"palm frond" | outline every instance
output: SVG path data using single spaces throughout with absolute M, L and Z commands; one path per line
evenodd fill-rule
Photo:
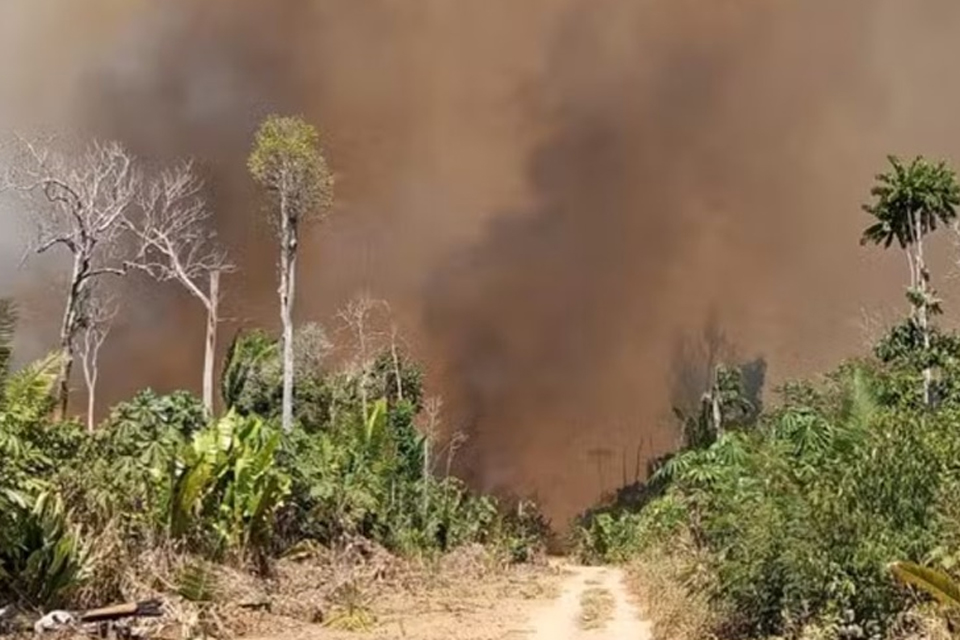
M 932 163 L 921 157 L 914 158 L 911 162 L 905 164 L 895 156 L 889 156 L 888 161 L 892 170 L 876 176 L 876 183 L 870 192 L 875 201 L 863 206 L 864 210 L 875 218 L 876 222 L 865 231 L 861 239 L 862 244 L 872 243 L 889 247 L 895 239 L 902 249 L 916 243 L 922 235 L 936 230 L 938 224 L 948 224 L 957 219 L 957 209 L 960 205 L 960 185 L 954 172 L 943 162 Z
M 52 394 L 63 356 L 60 352 L 56 352 L 25 367 L 21 370 L 8 376 L 0 394 L 4 410 L 17 419 L 26 422 L 37 421 L 49 412 L 52 406 Z
M 918 588 L 935 598 L 942 604 L 949 607 L 960 607 L 960 585 L 946 574 L 936 570 L 908 562 L 895 562 L 890 565 L 890 569 L 894 576 L 901 582 Z

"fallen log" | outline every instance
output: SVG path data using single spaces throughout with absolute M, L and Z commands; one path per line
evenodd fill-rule
M 160 617 L 162 613 L 161 608 L 162 604 L 160 600 L 154 599 L 145 601 L 115 605 L 86 611 L 78 615 L 79 622 L 87 623 L 111 621 L 129 617 Z

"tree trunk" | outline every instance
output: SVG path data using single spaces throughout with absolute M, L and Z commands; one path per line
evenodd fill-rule
M 296 245 L 296 228 L 295 221 L 290 219 L 286 197 L 284 194 L 281 199 L 281 277 L 280 294 L 281 304 L 283 376 L 282 401 L 282 427 L 285 432 L 291 432 L 293 424 L 294 357 L 293 336 L 293 322 L 292 315 L 295 287 Z
M 404 400 L 402 377 L 401 376 L 401 370 L 399 356 L 396 343 L 396 336 L 394 335 L 391 341 L 391 353 L 393 362 L 394 372 L 396 379 L 396 388 L 399 402 Z
M 61 340 L 61 361 L 57 379 L 56 392 L 56 406 L 54 415 L 54 419 L 58 421 L 65 418 L 68 410 L 69 392 L 69 382 L 72 371 L 73 357 L 72 341 L 69 336 Z
M 425 523 L 429 510 L 429 481 L 428 483 L 430 464 L 429 437 L 425 435 L 423 445 L 422 477 L 423 493 L 422 516 Z
M 77 322 L 77 307 L 84 281 L 80 259 L 75 259 L 71 280 L 60 332 L 60 340 L 61 360 L 56 385 L 55 397 L 56 401 L 54 420 L 63 420 L 66 416 L 68 408 L 69 392 L 69 384 L 74 356 L 73 351 L 74 347 L 73 340 Z
M 719 377 L 719 366 L 714 368 L 714 378 L 713 382 L 710 403 L 711 401 L 711 416 L 715 438 L 719 440 L 723 433 L 720 384 Z
M 931 340 L 929 322 L 929 274 L 926 269 L 924 255 L 921 222 L 919 216 L 913 215 L 913 219 L 916 253 L 914 261 L 916 272 L 915 280 L 917 284 L 917 290 L 920 296 L 920 300 L 916 307 L 916 315 L 918 326 L 922 335 L 925 359 L 929 357 L 931 348 Z M 923 371 L 923 392 L 924 404 L 928 407 L 931 403 L 932 367 L 928 364 Z
M 361 362 L 359 391 L 360 393 L 362 413 L 365 421 L 368 416 L 368 394 L 367 390 L 368 370 L 368 362 L 367 358 L 365 329 L 366 307 L 361 309 L 358 321 L 358 336 Z
M 96 380 L 92 379 L 88 383 L 87 414 L 87 429 L 89 433 L 93 433 L 95 429 L 95 417 L 96 395 Z
M 218 325 L 219 287 L 220 271 L 214 270 L 210 274 L 207 315 L 205 350 L 203 378 L 203 402 L 208 419 L 214 416 L 214 374 L 216 350 L 216 342 Z

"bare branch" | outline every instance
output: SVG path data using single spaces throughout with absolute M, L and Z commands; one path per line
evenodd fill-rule
M 155 179 L 148 182 L 137 196 L 137 215 L 126 218 L 125 226 L 137 240 L 138 254 L 126 263 L 127 267 L 140 270 L 159 282 L 177 282 L 202 304 L 207 314 L 206 339 L 203 380 L 204 405 L 208 415 L 212 415 L 214 408 L 214 366 L 217 329 L 219 322 L 220 275 L 235 270 L 225 251 L 219 244 L 211 223 L 212 214 L 203 197 L 204 184 L 194 171 L 192 163 L 187 161 L 163 172 Z
M 368 292 L 363 292 L 350 301 L 345 308 L 338 312 L 338 316 L 346 329 L 351 331 L 354 335 L 356 351 L 353 363 L 360 375 L 359 386 L 363 414 L 367 415 L 368 408 L 367 387 L 371 366 L 371 360 L 376 341 L 381 337 L 380 333 L 371 330 L 371 314 L 378 306 L 385 307 L 387 303 L 372 299 Z
M 77 339 L 77 350 L 80 357 L 84 380 L 87 391 L 87 428 L 92 432 L 95 426 L 97 384 L 99 379 L 99 358 L 101 349 L 110 332 L 113 321 L 120 309 L 113 297 L 103 296 L 91 292 L 82 301 L 80 319 L 82 333 Z
M 82 149 L 55 148 L 49 141 L 34 141 L 18 135 L 10 147 L 13 156 L 8 164 L 9 168 L 0 182 L 0 189 L 13 192 L 38 205 L 35 212 L 37 235 L 30 248 L 32 254 L 44 254 L 57 247 L 64 247 L 71 255 L 70 276 L 60 334 L 60 345 L 64 355 L 58 383 L 59 411 L 61 415 L 66 412 L 71 368 L 76 348 L 86 346 L 77 342 L 87 325 L 85 305 L 97 280 L 104 275 L 123 276 L 128 269 L 123 255 L 126 221 L 136 211 L 139 196 L 144 188 L 144 177 L 134 158 L 120 144 L 95 142 Z
M 218 244 L 216 234 L 210 229 L 212 214 L 202 196 L 204 185 L 194 172 L 192 163 L 188 161 L 164 172 L 144 189 L 138 200 L 139 215 L 127 221 L 128 227 L 138 239 L 139 253 L 128 265 L 141 270 L 160 282 L 175 281 L 181 284 L 209 310 L 216 303 L 204 289 L 212 272 L 226 273 L 236 269 L 229 260 L 226 251 Z

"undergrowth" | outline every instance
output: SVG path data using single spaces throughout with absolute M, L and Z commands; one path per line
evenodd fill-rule
M 266 578 L 276 575 L 279 559 L 316 556 L 316 549 L 339 549 L 350 540 L 363 540 L 399 556 L 430 558 L 470 544 L 483 544 L 511 562 L 529 561 L 542 552 L 544 523 L 532 504 L 503 505 L 491 497 L 472 493 L 461 481 L 438 471 L 448 463 L 428 458 L 430 449 L 443 443 L 417 426 L 424 406 L 419 369 L 395 352 L 374 357 L 365 369 L 304 369 L 298 383 L 298 420 L 293 432 L 285 433 L 278 427 L 280 377 L 275 342 L 260 331 L 238 335 L 224 369 L 224 414 L 208 420 L 199 400 L 184 391 L 162 396 L 147 390 L 114 408 L 99 429 L 90 434 L 73 423 L 51 419 L 51 393 L 60 361 L 53 356 L 17 372 L 0 371 L 0 604 L 13 602 L 27 608 L 99 605 L 115 600 L 164 593 L 192 606 L 195 626 L 213 620 L 206 604 L 220 599 L 219 567 L 234 567 Z M 358 630 L 374 624 L 361 589 L 348 580 L 327 596 L 334 607 L 324 615 L 327 625 Z M 0 349 L 8 349 L 9 332 L 0 338 Z
M 642 557 L 645 580 L 657 577 L 651 557 L 667 555 L 674 577 L 691 600 L 689 620 L 684 605 L 669 605 L 660 618 L 676 628 L 666 635 L 710 633 L 723 637 L 810 636 L 876 639 L 889 636 L 917 600 L 894 581 L 886 566 L 901 558 L 954 570 L 959 529 L 960 477 L 956 463 L 960 449 L 960 395 L 946 382 L 938 387 L 939 403 L 935 409 L 923 407 L 917 392 L 922 372 L 909 360 L 879 357 L 843 365 L 821 384 L 794 383 L 782 388 L 778 404 L 747 422 L 723 424 L 718 432 L 657 463 L 646 486 L 626 489 L 582 517 L 574 533 L 579 555 L 588 562 L 631 563 Z M 957 339 L 944 335 L 939 343 L 951 356 L 944 360 L 944 380 L 956 380 L 960 352 Z M 705 604 L 723 616 L 702 616 Z

